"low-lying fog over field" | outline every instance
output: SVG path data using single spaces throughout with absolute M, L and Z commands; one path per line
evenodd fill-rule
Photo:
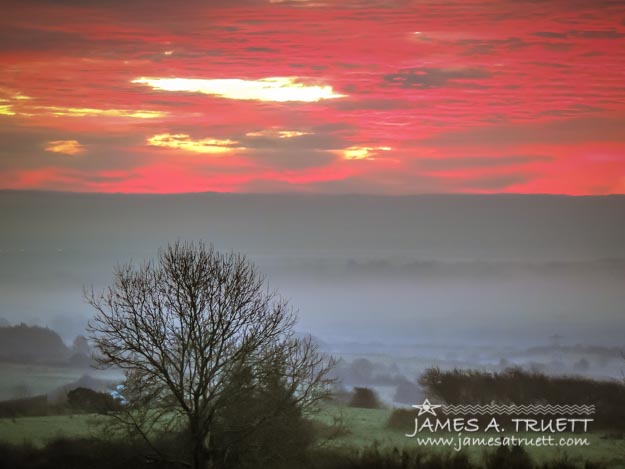
M 621 362 L 614 358 L 625 341 L 625 196 L 581 197 L 500 195 L 466 196 L 429 195 L 409 197 L 205 194 L 173 195 L 99 195 L 0 191 L 0 316 L 13 325 L 21 322 L 50 326 L 69 342 L 82 331 L 92 312 L 84 302 L 81 288 L 106 286 L 116 264 L 152 258 L 159 247 L 176 240 L 203 240 L 219 249 L 241 251 L 256 262 L 271 284 L 299 310 L 299 330 L 316 335 L 326 348 L 342 354 L 379 354 L 435 362 L 480 364 L 486 366 L 534 362 L 588 373 L 598 368 L 578 362 L 586 356 L 583 347 L 598 346 L 594 356 L 609 355 L 602 375 L 617 375 Z

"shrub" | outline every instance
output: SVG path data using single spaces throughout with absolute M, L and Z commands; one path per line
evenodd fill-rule
M 416 414 L 414 409 L 394 409 L 389 418 L 386 425 L 389 428 L 397 430 L 401 430 L 405 432 L 411 432 L 414 428 L 414 421 Z
M 355 387 L 353 394 L 349 403 L 349 407 L 376 409 L 383 408 L 376 394 L 372 389 L 364 387 Z
M 67 397 L 67 402 L 70 409 L 76 412 L 83 412 L 90 413 L 92 412 L 103 413 L 122 410 L 122 405 L 119 401 L 115 399 L 109 394 L 95 391 L 87 388 L 80 387 L 68 392 Z

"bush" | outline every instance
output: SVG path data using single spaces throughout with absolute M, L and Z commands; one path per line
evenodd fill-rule
M 355 387 L 353 394 L 349 403 L 349 407 L 363 408 L 372 409 L 376 409 L 383 408 L 375 392 L 369 388 L 363 387 Z
M 389 418 L 386 425 L 389 428 L 403 431 L 408 433 L 414 430 L 414 422 L 416 414 L 414 409 L 394 409 Z
M 301 465 L 309 447 L 314 442 L 313 423 L 303 417 L 301 408 L 282 380 L 281 374 L 268 364 L 267 372 L 257 376 L 250 368 L 243 368 L 228 385 L 238 390 L 238 394 L 225 392 L 225 397 L 215 415 L 214 431 L 213 435 L 216 452 L 215 465 L 221 468 L 264 468 L 295 467 Z
M 122 410 L 122 405 L 119 400 L 114 399 L 110 394 L 95 391 L 87 388 L 80 387 L 68 392 L 67 397 L 67 403 L 71 410 L 75 412 L 94 413 L 103 413 Z

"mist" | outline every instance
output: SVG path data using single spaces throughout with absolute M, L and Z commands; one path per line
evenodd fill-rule
M 369 344 L 370 348 L 412 345 L 529 347 L 547 344 L 554 333 L 565 343 L 622 346 L 625 327 L 625 196 L 592 197 L 493 195 L 436 195 L 401 197 L 358 196 L 203 194 L 171 195 L 108 195 L 2 191 L 0 195 L 0 315 L 12 323 L 43 324 L 59 332 L 67 343 L 83 330 L 92 313 L 83 300 L 82 288 L 101 288 L 110 282 L 115 265 L 152 259 L 159 248 L 175 240 L 203 240 L 221 250 L 236 250 L 249 256 L 267 276 L 268 284 L 287 297 L 299 312 L 298 328 L 329 344 Z

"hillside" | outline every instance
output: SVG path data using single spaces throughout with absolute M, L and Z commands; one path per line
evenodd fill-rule
M 30 326 L 23 324 L 10 327 L 0 327 L 0 361 L 4 362 L 25 363 L 53 363 L 67 360 L 71 354 L 70 350 L 66 347 L 61 338 L 56 332 L 50 329 L 36 326 Z

